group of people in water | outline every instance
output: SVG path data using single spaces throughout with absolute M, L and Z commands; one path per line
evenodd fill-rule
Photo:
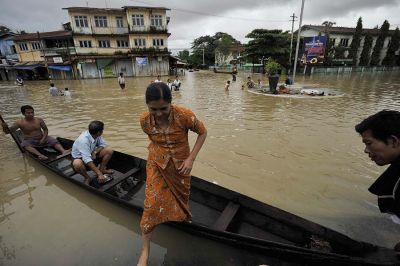
M 171 81 L 171 79 L 167 79 L 166 83 L 168 87 L 169 87 L 171 91 L 179 91 L 182 83 L 177 74 L 174 81 Z M 125 79 L 123 73 L 120 73 L 120 75 L 118 78 L 118 83 L 121 89 L 124 90 L 125 88 Z M 161 77 L 161 75 L 157 75 L 157 78 L 153 81 L 151 82 L 157 83 L 162 82 Z
M 50 95 L 53 96 L 60 96 L 71 97 L 71 93 L 67 87 L 63 91 L 57 88 L 54 83 L 51 83 L 49 88 L 48 90 Z
M 148 110 L 140 116 L 140 126 L 149 139 L 148 154 L 146 170 L 147 174 L 144 207 L 140 225 L 142 231 L 143 245 L 138 265 L 147 265 L 150 251 L 150 238 L 157 225 L 169 221 L 191 221 L 191 213 L 189 207 L 189 201 L 191 173 L 196 158 L 206 139 L 207 131 L 205 126 L 190 109 L 172 104 L 172 88 L 159 77 L 146 88 L 145 100 Z M 87 130 L 83 131 L 75 141 L 71 151 L 65 150 L 55 138 L 50 137 L 44 120 L 35 116 L 33 106 L 25 105 L 21 107 L 22 118 L 9 127 L 6 123 L 2 123 L 3 131 L 7 134 L 18 129 L 22 130 L 23 136 L 22 147 L 42 160 L 49 159 L 39 151 L 44 147 L 52 147 L 62 154 L 71 152 L 73 169 L 84 177 L 85 184 L 90 185 L 93 179 L 87 172 L 92 170 L 98 183 L 109 182 L 114 170 L 106 168 L 113 155 L 113 150 L 102 137 L 105 127 L 104 123 L 97 120 L 89 123 Z M 378 196 L 378 202 L 380 210 L 392 214 L 400 220 L 400 111 L 383 110 L 367 118 L 355 127 L 365 145 L 365 152 L 378 166 L 390 165 L 388 169 L 376 180 L 369 190 Z M 188 131 L 194 131 L 198 136 L 191 151 L 188 139 Z M 249 77 L 246 85 L 251 88 L 256 85 Z M 400 249 L 400 245 L 395 247 Z

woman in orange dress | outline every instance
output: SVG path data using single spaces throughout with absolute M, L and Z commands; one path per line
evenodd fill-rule
M 189 208 L 189 201 L 191 173 L 194 161 L 206 138 L 207 132 L 202 122 L 198 120 L 192 111 L 186 108 L 171 104 L 172 96 L 169 87 L 164 83 L 151 83 L 146 90 L 146 102 L 149 111 L 143 114 L 140 119 L 141 126 L 144 132 L 148 135 L 150 142 L 146 170 L 147 175 L 144 208 L 140 224 L 143 238 L 143 243 L 142 252 L 137 265 L 147 265 L 149 254 L 151 232 L 158 224 L 169 221 L 191 221 L 191 214 Z M 191 130 L 199 135 L 191 152 L 188 140 L 188 131 Z

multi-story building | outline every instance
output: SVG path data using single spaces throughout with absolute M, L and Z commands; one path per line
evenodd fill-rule
M 12 66 L 12 70 L 16 71 L 23 75 L 25 78 L 32 79 L 39 79 L 51 77 L 53 79 L 70 79 L 74 78 L 74 74 L 73 57 L 75 53 L 71 31 L 65 30 L 59 30 L 61 31 L 43 32 L 21 34 L 14 37 L 15 48 L 18 56 L 19 63 Z
M 118 76 L 121 72 L 128 76 L 137 76 L 166 75 L 169 73 L 168 30 L 168 26 L 169 19 L 166 15 L 167 8 L 161 7 L 151 7 L 125 6 L 121 8 L 107 8 L 73 7 L 64 8 L 69 14 L 74 43 L 76 50 L 77 68 L 82 78 L 114 77 Z
M 13 40 L 15 33 L 11 32 L 5 32 L 7 33 L 0 34 L 0 81 L 3 80 L 9 80 L 8 69 L 9 65 L 13 63 L 18 61 L 18 57 L 17 54 Z
M 301 31 L 301 37 L 309 37 L 316 36 L 320 35 L 325 36 L 328 31 L 329 33 L 329 37 L 331 42 L 333 42 L 334 46 L 341 46 L 345 48 L 350 48 L 353 37 L 356 28 L 344 27 L 326 27 L 322 25 L 303 25 Z M 357 55 L 359 60 L 364 44 L 365 35 L 368 33 L 373 37 L 372 47 L 374 47 L 377 39 L 379 35 L 380 30 L 376 28 L 374 29 L 363 29 L 362 34 L 360 46 Z M 380 56 L 380 64 L 386 55 L 387 49 L 391 40 L 391 36 L 395 30 L 390 30 L 388 37 L 386 37 Z M 347 57 L 348 51 L 345 52 L 345 57 Z M 370 52 L 372 54 L 372 48 Z

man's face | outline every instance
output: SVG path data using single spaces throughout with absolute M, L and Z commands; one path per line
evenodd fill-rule
M 374 138 L 371 130 L 367 130 L 361 134 L 363 143 L 365 144 L 364 152 L 368 154 L 371 160 L 374 161 L 377 165 L 381 166 L 392 163 L 394 161 L 398 158 L 400 154 L 400 150 L 399 143 L 398 139 L 394 137 L 393 139 L 388 139 L 387 143 L 381 140 Z
M 34 118 L 34 110 L 32 109 L 26 109 L 24 113 L 25 118 L 28 120 L 30 120 Z

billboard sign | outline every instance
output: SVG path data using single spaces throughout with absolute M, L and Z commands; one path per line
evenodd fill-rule
M 311 37 L 304 37 L 304 48 L 303 55 L 300 61 L 304 64 L 312 64 L 323 63 L 324 59 L 325 52 L 327 40 L 326 36 L 315 36 Z
M 149 64 L 148 63 L 148 57 L 136 57 L 136 64 L 140 66 L 145 65 Z

